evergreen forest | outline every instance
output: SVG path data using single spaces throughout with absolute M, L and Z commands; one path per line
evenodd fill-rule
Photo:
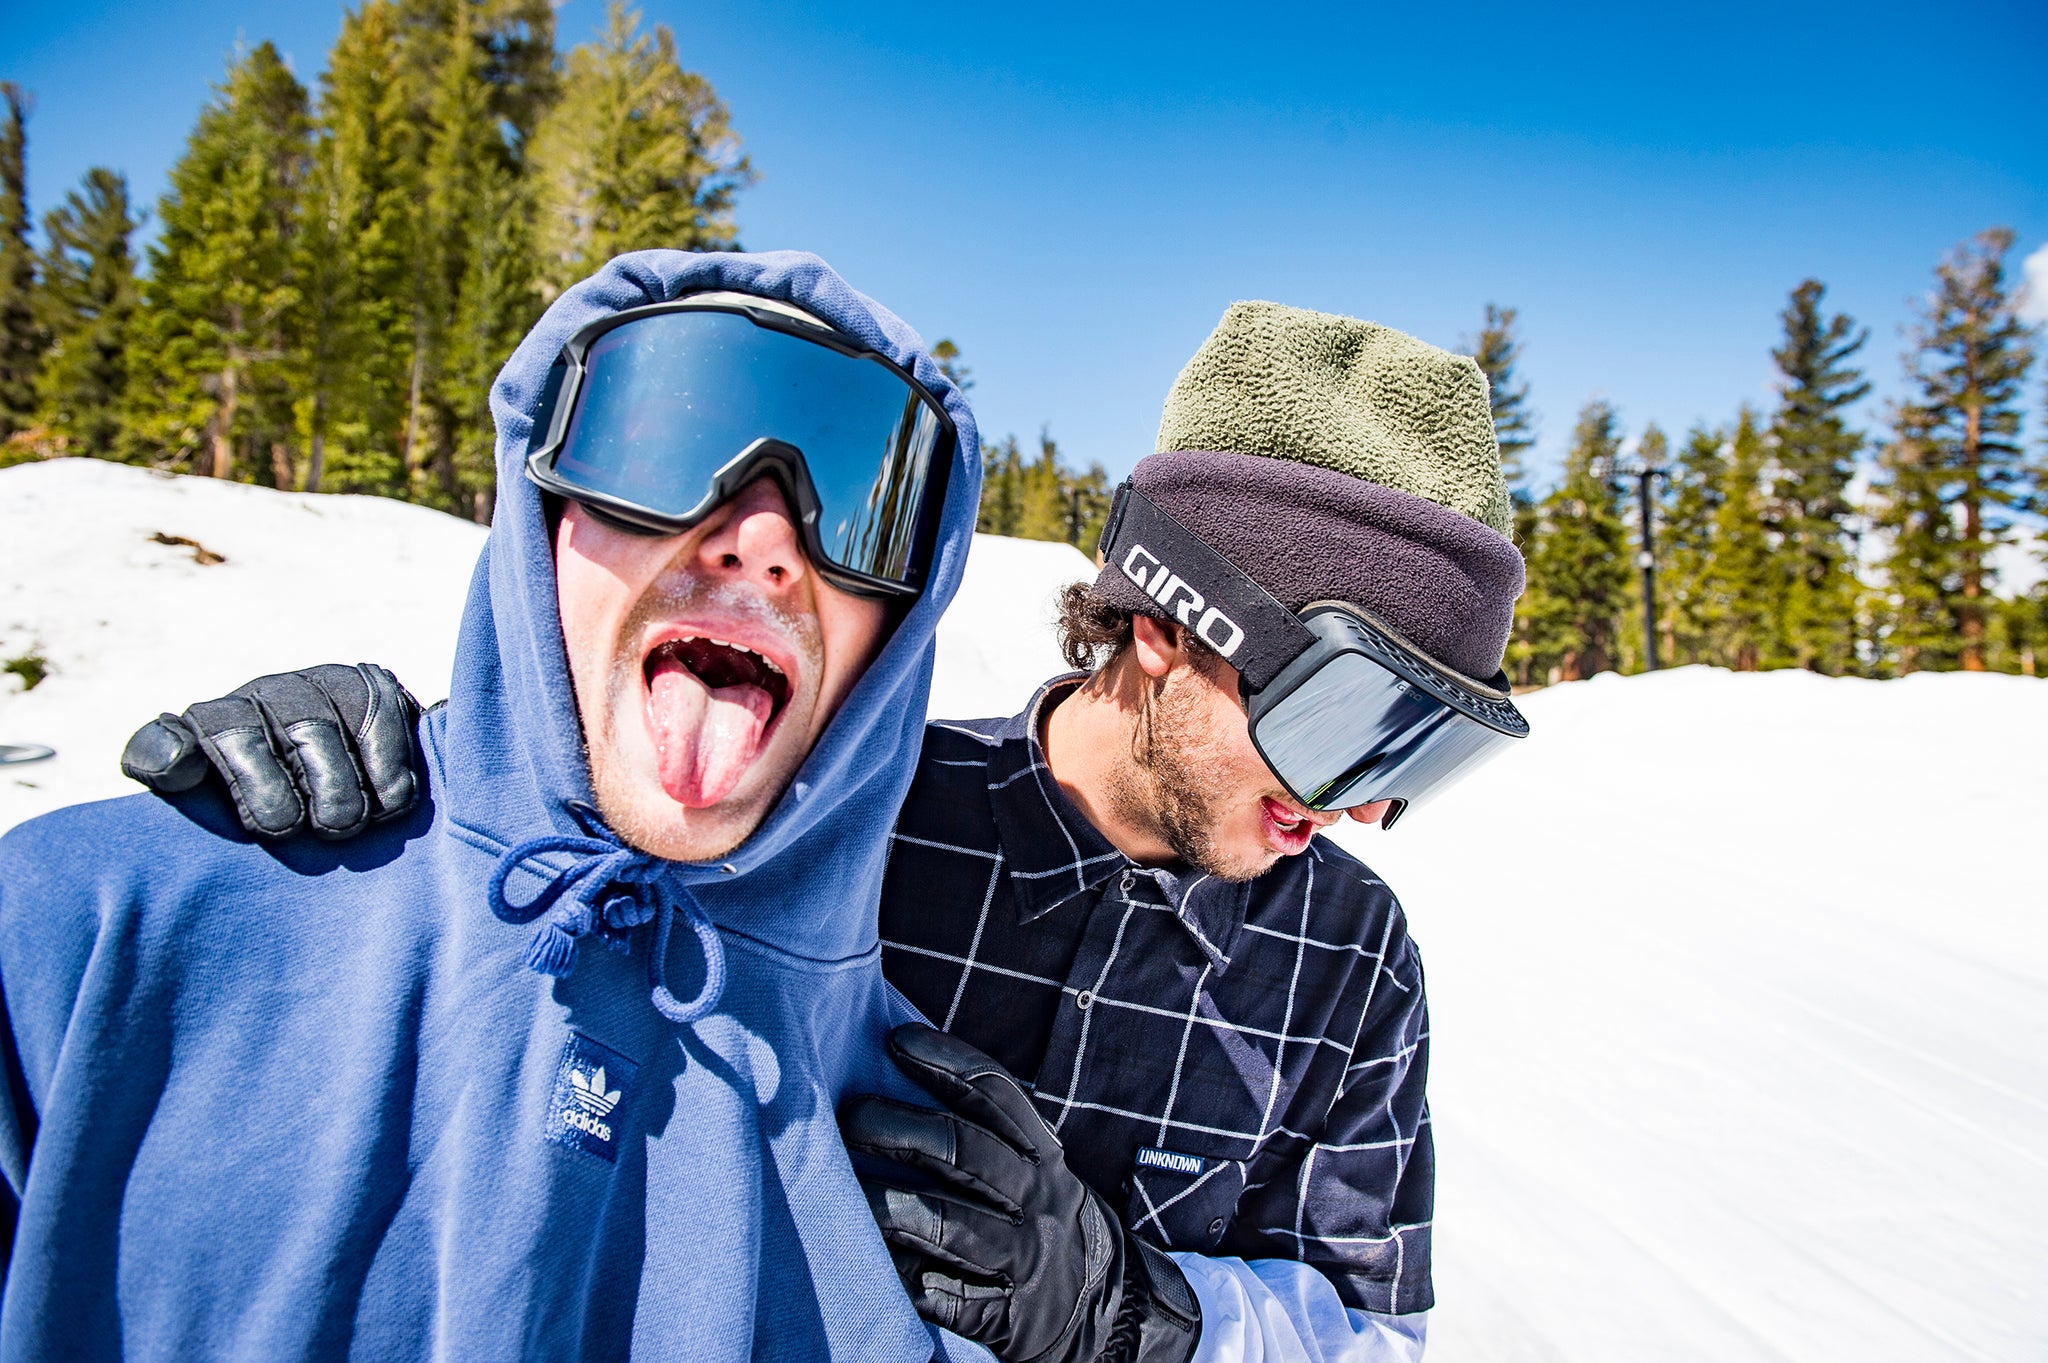
M 549 0 L 359 0 L 310 89 L 267 41 L 236 52 L 153 207 L 134 204 L 120 174 L 96 167 L 43 216 L 37 244 L 25 187 L 33 95 L 0 82 L 0 465 L 79 454 L 293 490 L 395 496 L 486 521 L 494 496 L 488 388 L 496 370 L 552 298 L 615 253 L 642 247 L 737 249 L 736 200 L 755 175 L 718 93 L 680 62 L 673 33 L 614 1 L 601 34 L 561 51 Z M 2001 550 L 2048 514 L 2048 461 L 2027 416 L 2043 414 L 2035 329 L 2022 318 L 2011 231 L 1993 227 L 1941 255 L 1920 303 L 1899 396 L 1867 425 L 1856 416 L 1869 390 L 1866 328 L 1829 307 L 1824 283 L 1808 278 L 1789 291 L 1772 355 L 1776 398 L 1682 433 L 1625 428 L 1614 406 L 1596 399 L 1577 411 L 1562 471 L 1539 485 L 1524 466 L 1537 429 L 1516 310 L 1490 305 L 1463 348 L 1486 374 L 1528 576 L 1506 664 L 1518 687 L 1686 663 L 1880 677 L 1953 669 L 2035 673 L 2048 655 L 2048 583 L 2017 591 L 2000 582 Z M 981 530 L 1093 547 L 1114 491 L 1102 466 L 1071 467 L 1047 430 L 1030 450 L 1013 435 L 985 442 Z M 957 345 L 940 340 L 933 353 L 963 389 L 973 384 Z

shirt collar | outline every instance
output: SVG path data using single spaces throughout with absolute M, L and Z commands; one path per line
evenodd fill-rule
M 1140 867 L 1115 848 L 1073 804 L 1050 773 L 1040 737 L 1046 714 L 1084 681 L 1087 674 L 1076 672 L 1053 678 L 1038 690 L 1024 710 L 997 728 L 987 771 L 991 807 L 1008 869 L 1020 924 L 1035 921 L 1080 893 L 1093 892 L 1113 877 L 1131 872 L 1127 893 L 1148 882 L 1158 890 L 1156 902 L 1172 909 L 1220 974 L 1228 968 L 1230 947 L 1246 916 L 1251 884 L 1226 882 L 1184 866 L 1169 869 Z

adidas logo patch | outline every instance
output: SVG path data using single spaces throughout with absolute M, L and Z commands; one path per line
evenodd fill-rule
M 559 1063 L 547 1118 L 547 1139 L 591 1155 L 616 1163 L 618 1148 L 618 1124 L 639 1064 L 626 1056 L 572 1030 Z

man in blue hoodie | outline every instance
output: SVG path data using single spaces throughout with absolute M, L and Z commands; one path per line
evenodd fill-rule
M 553 304 L 493 387 L 499 489 L 493 528 L 470 591 L 450 698 L 417 726 L 426 798 L 346 842 L 253 840 L 211 788 L 70 807 L 0 838 L 0 964 L 8 1086 L 0 1133 L 13 1233 L 0 1326 L 0 1358 L 929 1358 L 979 1353 L 921 1322 L 903 1293 L 834 1124 L 841 1098 L 859 1092 L 925 1101 L 888 1059 L 887 1035 L 914 1015 L 880 975 L 876 908 L 890 832 L 920 749 L 936 621 L 957 587 L 975 516 L 980 455 L 969 409 L 909 329 L 810 256 L 652 252 L 623 256 Z M 1132 1312 L 1121 1232 L 1112 1225 L 1088 1264 L 1095 1314 L 1062 1337 L 1072 1358 Z M 297 729 L 301 774 L 347 757 Z M 336 829 L 360 826 L 367 811 L 326 810 Z

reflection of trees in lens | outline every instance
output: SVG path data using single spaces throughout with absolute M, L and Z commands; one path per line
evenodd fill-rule
M 879 577 L 901 579 L 911 550 L 936 424 L 917 395 L 907 394 L 892 431 L 877 475 L 871 485 L 861 517 L 847 525 L 837 557 L 844 566 Z

